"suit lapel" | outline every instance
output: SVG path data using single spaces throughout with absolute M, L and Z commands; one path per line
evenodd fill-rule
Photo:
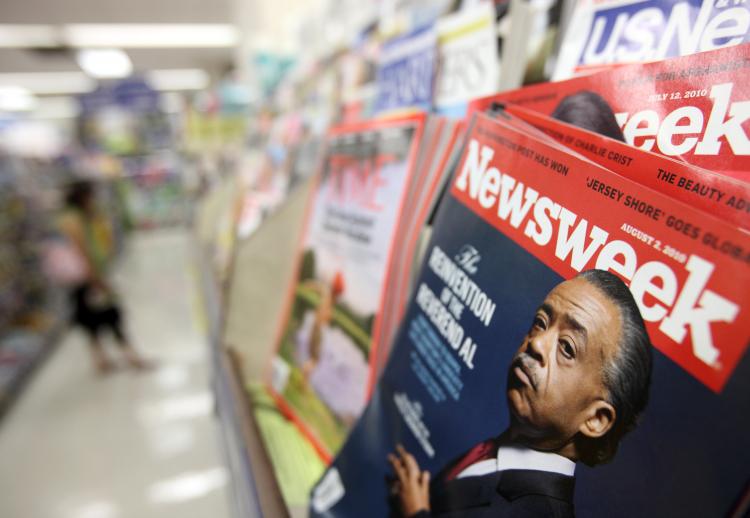
M 478 476 L 452 480 L 447 482 L 436 483 L 431 491 L 431 504 L 433 509 L 440 512 L 458 511 L 483 506 L 488 506 L 498 499 L 498 494 L 508 502 L 527 495 L 541 495 L 573 504 L 575 478 L 561 474 L 532 470 L 507 470 L 482 476 Z
M 497 497 L 495 490 L 500 478 L 500 473 L 494 473 L 489 475 L 456 479 L 441 483 L 439 489 L 431 491 L 433 509 L 438 509 L 442 512 L 489 505 L 493 499 Z

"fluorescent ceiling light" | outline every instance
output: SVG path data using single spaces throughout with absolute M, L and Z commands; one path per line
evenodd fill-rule
M 56 47 L 61 45 L 60 31 L 56 27 L 49 25 L 27 24 L 12 25 L 10 24 L 0 24 L 0 48 L 25 48 Z
M 19 73 L 0 73 L 0 89 L 7 87 L 19 87 L 28 91 L 32 94 L 46 96 L 83 94 L 94 91 L 98 85 L 96 80 L 79 71 L 69 72 L 41 72 Z M 209 75 L 201 69 L 165 69 L 145 72 L 145 77 L 150 86 L 156 90 L 166 91 L 202 90 L 209 86 Z
M 239 42 L 239 33 L 236 27 L 230 24 L 73 24 L 56 26 L 52 25 L 26 24 L 0 24 L 0 48 L 70 47 L 81 48 L 176 48 L 235 47 Z
M 239 42 L 239 33 L 234 25 L 224 24 L 73 24 L 63 26 L 63 38 L 66 44 L 75 47 L 107 47 L 130 48 L 168 48 L 179 47 L 190 48 L 213 47 L 233 47 Z
M 133 70 L 132 62 L 124 51 L 117 49 L 86 49 L 78 51 L 76 56 L 76 60 L 82 70 L 90 76 L 97 78 L 123 78 L 129 76 Z
M 36 104 L 36 99 L 31 91 L 25 88 L 18 86 L 0 86 L 0 111 L 29 111 L 35 108 Z
M 145 78 L 149 85 L 156 90 L 165 91 L 200 90 L 207 88 L 209 84 L 209 76 L 204 70 L 198 69 L 165 69 L 163 70 L 153 70 L 145 73 Z
M 76 71 L 74 72 L 43 72 L 21 73 L 0 73 L 0 86 L 19 86 L 27 89 L 37 95 L 50 95 L 73 94 L 84 93 L 92 91 L 96 88 L 96 81 L 81 72 Z

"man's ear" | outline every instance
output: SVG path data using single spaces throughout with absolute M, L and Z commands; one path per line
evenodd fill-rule
M 586 412 L 587 414 L 586 418 L 579 428 L 580 433 L 587 437 L 594 439 L 599 438 L 606 434 L 613 427 L 616 417 L 616 412 L 613 406 L 605 400 L 597 400 L 588 407 Z

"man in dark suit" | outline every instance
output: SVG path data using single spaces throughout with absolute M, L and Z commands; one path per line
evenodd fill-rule
M 573 499 L 575 462 L 595 466 L 613 459 L 622 436 L 634 428 L 647 403 L 652 364 L 650 342 L 638 308 L 626 285 L 613 274 L 599 270 L 589 270 L 555 287 L 540 306 L 526 335 L 510 366 L 506 393 L 510 414 L 510 427 L 501 435 L 478 444 L 439 473 L 431 484 L 429 472 L 421 470 L 415 458 L 401 446 L 388 458 L 396 475 L 395 490 L 402 515 L 415 518 L 502 517 L 574 517 Z

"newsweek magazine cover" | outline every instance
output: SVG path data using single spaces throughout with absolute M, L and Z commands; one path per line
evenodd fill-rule
M 567 79 L 575 75 L 599 70 L 616 65 L 661 60 L 740 44 L 748 41 L 750 25 L 750 6 L 742 0 L 578 0 L 564 37 L 556 64 L 553 80 Z
M 437 59 L 437 39 L 434 27 L 430 26 L 386 41 L 381 48 L 376 75 L 376 86 L 377 90 L 374 110 L 376 114 L 392 113 L 403 110 L 416 109 L 428 110 L 432 107 L 434 81 Z
M 329 131 L 321 176 L 310 203 L 308 222 L 301 245 L 298 273 L 293 284 L 279 334 L 277 355 L 272 359 L 270 387 L 280 407 L 300 426 L 324 459 L 337 452 L 351 425 L 365 406 L 372 359 L 379 344 L 373 333 L 382 310 L 388 262 L 394 247 L 396 230 L 400 224 L 406 190 L 412 178 L 425 118 L 422 113 L 406 117 L 337 126 Z
M 658 153 L 746 181 L 750 181 L 750 141 L 747 134 L 750 116 L 750 43 L 737 46 L 648 64 L 629 66 L 559 82 L 534 85 L 476 100 L 470 105 L 469 112 L 488 109 L 494 102 L 512 103 L 626 142 L 638 148 Z
M 750 227 L 750 184 L 723 175 L 717 174 L 665 156 L 644 151 L 634 152 L 626 143 L 564 123 L 541 114 L 512 105 L 506 105 L 503 110 L 536 128 L 587 158 L 616 173 L 712 214 L 746 230 Z M 601 190 L 611 196 L 619 196 L 599 183 Z
M 470 99 L 488 95 L 498 90 L 500 75 L 500 65 L 497 30 L 495 22 L 495 8 L 491 2 L 483 2 L 442 17 L 435 24 L 438 39 L 439 61 L 435 90 L 435 108 L 438 113 L 463 119 Z
M 342 450 L 310 494 L 312 517 L 386 516 L 568 516 L 589 517 L 740 516 L 749 496 L 747 467 L 750 463 L 750 360 L 745 352 L 750 334 L 749 235 L 726 222 L 613 173 L 565 149 L 530 127 L 523 132 L 499 119 L 477 114 L 438 214 L 417 287 L 377 389 Z M 595 180 L 624 195 L 618 200 L 591 186 Z M 679 220 L 699 229 L 695 235 L 676 227 Z

